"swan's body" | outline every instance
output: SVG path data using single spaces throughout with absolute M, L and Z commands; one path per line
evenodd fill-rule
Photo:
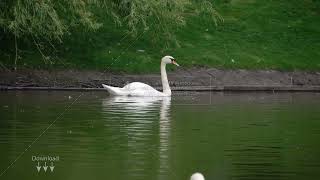
M 139 82 L 135 82 L 128 84 L 122 88 L 109 86 L 104 84 L 101 85 L 112 95 L 119 96 L 171 96 L 171 90 L 169 86 L 166 70 L 166 64 L 174 64 L 178 66 L 179 66 L 174 60 L 174 58 L 170 56 L 166 56 L 162 58 L 160 67 L 161 69 L 161 77 L 163 89 L 163 92 L 158 91 L 149 85 L 144 83 Z
M 144 83 L 138 82 L 134 82 L 128 84 L 122 88 L 109 86 L 104 84 L 102 84 L 103 87 L 108 90 L 108 91 L 111 95 L 120 96 L 167 96 L 161 92 L 158 91 L 149 85 Z
M 200 173 L 195 173 L 191 176 L 190 180 L 205 180 L 204 176 Z

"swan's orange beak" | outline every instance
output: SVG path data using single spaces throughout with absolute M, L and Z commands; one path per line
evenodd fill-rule
M 179 66 L 179 64 L 174 60 L 172 60 L 172 64 L 177 65 L 175 66 Z

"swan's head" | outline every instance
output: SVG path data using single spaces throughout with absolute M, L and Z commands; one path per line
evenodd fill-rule
M 171 56 L 165 56 L 162 58 L 162 62 L 166 64 L 173 64 L 177 66 L 179 66 L 179 64 L 174 60 L 176 59 Z
M 190 180 L 205 180 L 204 176 L 200 173 L 195 173 L 191 176 Z

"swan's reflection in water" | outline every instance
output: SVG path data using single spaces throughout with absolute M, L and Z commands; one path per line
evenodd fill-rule
M 169 152 L 170 124 L 170 113 L 171 97 L 137 97 L 117 96 L 104 99 L 103 102 L 103 111 L 107 117 L 107 127 L 109 123 L 113 126 L 118 126 L 122 135 L 126 136 L 128 146 L 125 148 L 129 151 L 126 164 L 128 177 L 145 178 L 145 169 L 154 168 L 155 173 L 159 173 L 159 180 L 168 177 Z M 159 162 L 159 164 L 147 164 L 151 162 Z M 159 138 L 159 141 L 154 141 L 155 138 Z M 150 158 L 154 159 L 156 161 L 150 161 Z

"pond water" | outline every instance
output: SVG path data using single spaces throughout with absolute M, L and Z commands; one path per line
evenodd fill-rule
M 78 92 L 12 91 L 10 92 L 0 92 L 0 167 L 1 179 L 58 179 L 81 180 L 93 179 L 128 180 L 188 180 L 191 174 L 198 171 L 203 173 L 208 180 L 253 179 L 288 179 L 292 180 L 311 179 L 316 179 L 320 177 L 320 93 L 225 93 L 217 92 L 191 93 L 175 92 L 172 98 L 109 97 L 106 92 Z M 36 166 L 40 167 L 39 173 Z M 54 167 L 52 173 L 50 167 Z

